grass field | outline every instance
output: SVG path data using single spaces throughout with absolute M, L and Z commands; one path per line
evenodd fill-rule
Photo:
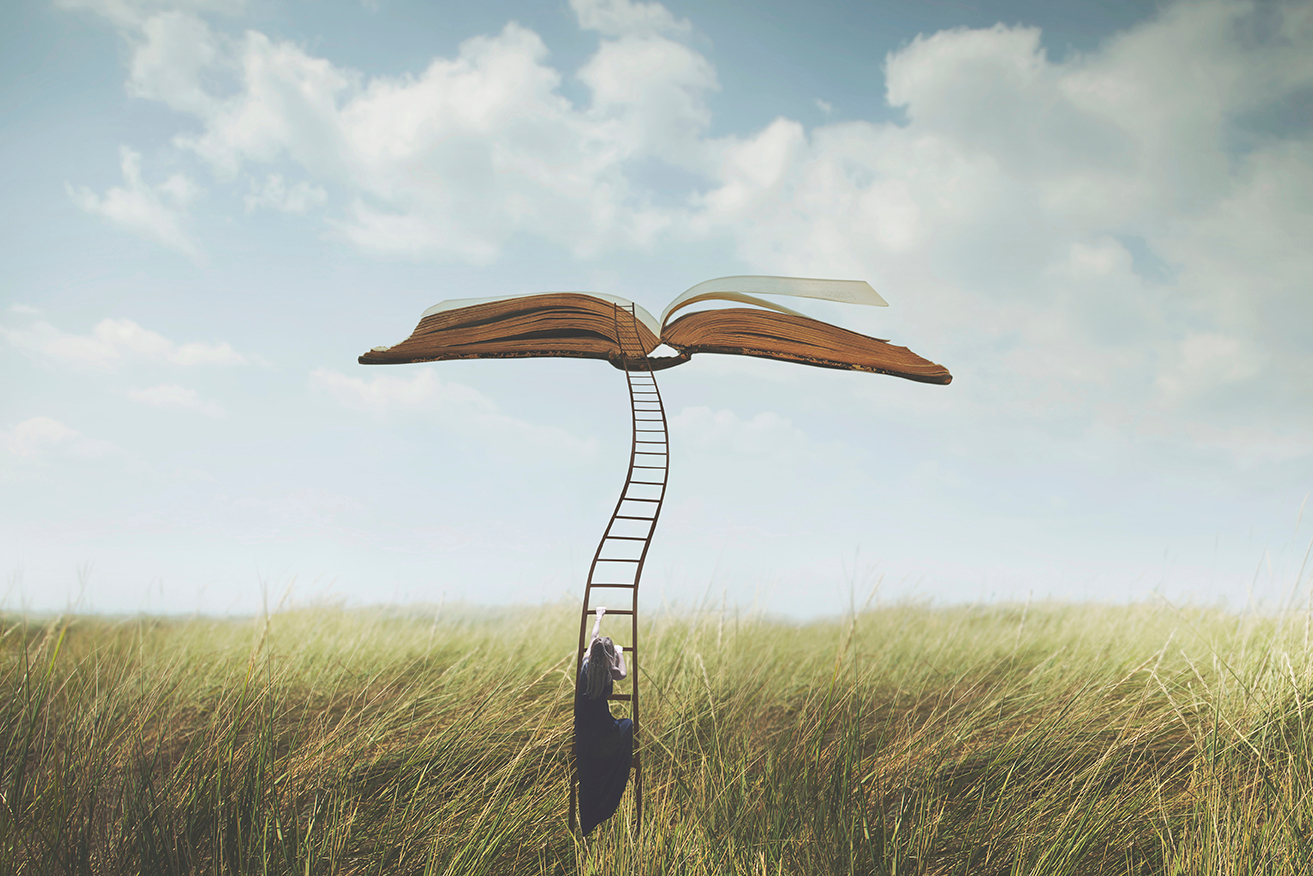
M 243 621 L 68 618 L 35 623 L 7 617 L 0 642 L 0 870 L 6 873 L 870 874 L 1115 873 L 1246 874 L 1313 873 L 1313 757 L 1308 730 L 1313 675 L 1307 614 L 1260 617 L 1142 605 L 929 608 L 909 605 L 872 610 L 838 621 L 802 626 L 713 612 L 659 619 L 644 627 L 642 657 L 645 825 L 637 843 L 631 838 L 632 797 L 584 843 L 565 826 L 576 612 L 568 606 L 437 618 L 320 608 Z

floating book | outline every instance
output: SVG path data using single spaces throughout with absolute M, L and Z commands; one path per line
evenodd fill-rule
M 658 321 L 644 308 L 617 296 L 596 293 L 562 292 L 448 300 L 426 310 L 409 338 L 391 347 L 376 347 L 358 358 L 361 364 L 396 364 L 457 359 L 555 357 L 606 359 L 617 367 L 667 368 L 686 362 L 694 353 L 721 353 L 753 356 L 822 367 L 887 374 L 925 383 L 948 384 L 952 378 L 947 369 L 901 347 L 808 317 L 755 295 L 766 294 L 813 298 L 863 305 L 888 306 L 866 282 L 756 276 L 719 278 L 696 285 L 672 301 Z M 622 357 L 617 337 L 617 307 L 626 323 L 632 306 L 644 359 L 635 363 L 632 348 Z M 697 310 L 672 319 L 675 313 L 690 305 L 724 300 L 752 306 Z M 669 356 L 650 356 L 662 343 L 677 352 Z M 632 338 L 632 327 L 623 332 Z

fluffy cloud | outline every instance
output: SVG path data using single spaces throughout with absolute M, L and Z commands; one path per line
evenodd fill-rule
M 702 172 L 704 163 L 702 137 L 712 118 L 705 97 L 718 86 L 714 69 L 704 56 L 681 44 L 663 37 L 626 35 L 618 39 L 603 41 L 597 52 L 577 75 L 592 93 L 592 105 L 587 117 L 593 136 L 606 139 L 613 158 L 655 158 L 680 167 Z
M 299 213 L 326 200 L 318 179 L 343 187 L 345 214 L 329 219 L 341 236 L 366 251 L 417 258 L 440 257 L 488 263 L 513 233 L 540 234 L 584 256 L 617 246 L 649 246 L 673 224 L 672 213 L 652 206 L 651 193 L 631 183 L 628 162 L 651 160 L 699 170 L 702 165 L 702 134 L 711 120 L 704 96 L 717 87 L 714 71 L 707 59 L 674 38 L 690 29 L 658 4 L 576 3 L 581 22 L 604 35 L 599 50 L 578 75 L 594 96 L 591 107 L 576 107 L 559 93 L 561 74 L 546 64 L 547 48 L 536 34 L 511 22 L 499 34 L 468 39 L 454 58 L 438 58 L 417 75 L 368 78 L 253 30 L 239 37 L 223 36 L 192 11 L 160 12 L 124 30 L 131 44 L 128 92 L 197 118 L 201 131 L 177 136 L 174 144 L 204 160 L 221 179 L 234 178 L 244 167 L 291 162 L 312 179 L 288 190 L 276 174 L 247 199 L 248 209 L 266 205 Z M 139 158 L 125 159 L 126 188 L 112 190 L 103 201 L 82 190 L 74 193 L 80 205 L 185 252 L 195 248 L 181 231 L 179 207 L 140 181 Z
M 91 459 L 104 457 L 117 453 L 118 449 L 115 445 L 102 440 L 90 438 L 60 422 L 48 417 L 35 417 L 18 424 L 12 429 L 0 435 L 0 444 L 11 454 L 28 459 L 63 455 Z
M 730 410 L 714 410 L 704 406 L 691 406 L 670 418 L 670 433 L 678 436 L 677 443 L 680 448 L 687 448 L 687 452 L 700 455 L 709 453 L 731 457 L 757 465 L 788 460 L 790 465 L 809 462 L 819 457 L 824 451 L 788 419 L 769 411 L 759 413 L 747 420 Z
M 1246 119 L 1313 86 L 1313 30 L 1307 8 L 1258 9 L 1242 3 L 1181 3 L 1088 54 L 1050 61 L 1033 27 L 946 31 L 919 38 L 887 59 L 888 101 L 906 112 L 905 124 L 842 123 L 811 130 L 785 118 L 752 135 L 719 140 L 716 184 L 702 198 L 693 220 L 699 233 L 730 235 L 743 259 L 767 273 L 861 275 L 888 291 L 899 312 L 880 316 L 917 326 L 936 356 L 953 366 L 982 423 L 992 417 L 1069 431 L 1073 419 L 1093 430 L 1163 418 L 1168 439 L 1232 450 L 1241 443 L 1233 430 L 1202 427 L 1222 417 L 1244 418 L 1247 434 L 1293 453 L 1313 424 L 1313 300 L 1306 293 L 1313 255 L 1301 241 L 1313 236 L 1313 143 L 1307 130 L 1267 132 L 1246 127 Z
M 691 30 L 660 4 L 620 0 L 573 0 L 579 25 L 603 35 L 597 52 L 576 74 L 591 92 L 591 105 L 576 108 L 558 92 L 562 74 L 546 64 L 547 48 L 536 34 L 512 22 L 498 34 L 467 39 L 454 58 L 438 58 L 419 74 L 370 78 L 255 31 L 226 38 L 186 7 L 152 15 L 130 29 L 129 92 L 195 116 L 202 128 L 175 141 L 230 177 L 243 167 L 290 160 L 316 179 L 342 184 L 349 196 L 338 229 L 361 247 L 413 255 L 489 260 L 510 234 L 528 231 L 588 254 L 619 245 L 645 245 L 690 225 L 701 234 L 729 234 L 750 261 L 833 266 L 836 256 L 860 267 L 875 259 L 842 255 L 875 248 L 875 255 L 952 256 L 963 277 L 1001 272 L 998 245 L 1026 257 L 1026 273 L 1084 235 L 1116 231 L 1156 240 L 1181 212 L 1205 209 L 1242 177 L 1225 145 L 1239 113 L 1279 102 L 1313 81 L 1306 14 L 1292 7 L 1268 14 L 1269 38 L 1245 41 L 1239 35 L 1259 14 L 1248 4 L 1221 2 L 1181 3 L 1089 54 L 1050 62 L 1035 27 L 956 29 L 920 37 L 887 59 L 887 101 L 907 112 L 907 125 L 843 123 L 807 130 L 785 118 L 750 136 L 709 139 L 707 95 L 718 86 L 709 60 L 677 39 Z M 633 161 L 677 164 L 711 185 L 701 197 L 690 187 L 686 210 L 656 210 L 638 184 Z M 313 181 L 288 188 L 275 173 L 247 202 L 297 211 L 323 201 Z
M 270 174 L 262 185 L 258 185 L 252 182 L 252 191 L 245 199 L 247 213 L 259 208 L 268 208 L 283 212 L 304 215 L 310 208 L 322 206 L 327 202 L 327 193 L 323 188 L 306 181 L 299 182 L 289 187 L 280 174 Z
M 497 405 L 476 390 L 461 384 L 441 381 L 431 369 L 419 369 L 409 376 L 377 375 L 369 379 L 351 377 L 328 368 L 318 368 L 310 373 L 311 387 L 326 392 L 345 407 L 376 413 L 400 410 L 418 411 L 426 410 L 441 414 L 487 416 L 495 413 Z
M 178 344 L 127 319 L 104 319 L 95 326 L 89 335 L 76 335 L 63 332 L 47 322 L 39 321 L 20 329 L 0 326 L 0 336 L 16 347 L 55 361 L 76 365 L 107 369 L 132 360 L 187 366 L 202 365 L 237 365 L 245 363 L 246 359 L 227 343 L 211 344 L 196 342 Z
M 245 0 L 55 0 L 55 5 L 68 10 L 85 10 L 101 15 L 122 28 L 140 28 L 148 18 L 165 10 L 164 14 L 175 11 L 237 15 L 245 9 Z
M 627 0 L 570 0 L 570 6 L 577 18 L 581 28 L 596 31 L 608 37 L 661 35 L 668 34 L 688 34 L 691 30 L 691 24 L 686 20 L 676 19 L 662 4 L 655 2 L 631 2 Z
M 411 75 L 370 77 L 255 30 L 225 36 L 191 7 L 161 13 L 145 2 L 132 3 L 128 91 L 189 115 L 197 126 L 173 141 L 227 180 L 252 172 L 264 178 L 246 203 L 299 213 L 326 204 L 325 184 L 343 196 L 327 219 L 336 234 L 368 253 L 492 263 L 515 234 L 536 235 L 584 257 L 693 239 L 727 241 L 742 262 L 763 273 L 866 277 L 897 304 L 878 330 L 869 315 L 853 315 L 854 327 L 884 335 L 902 319 L 922 333 L 904 337 L 954 367 L 978 412 L 1034 424 L 1082 419 L 1091 430 L 1133 420 L 1131 409 L 1175 417 L 1183 440 L 1213 440 L 1194 425 L 1220 415 L 1245 416 L 1277 444 L 1313 422 L 1313 300 L 1305 293 L 1313 259 L 1303 242 L 1313 236 L 1313 140 L 1306 129 L 1266 131 L 1252 119 L 1313 88 L 1313 15 L 1306 6 L 1264 6 L 1220 0 L 1178 3 L 1087 53 L 1050 60 L 1038 29 L 1024 26 L 948 30 L 919 37 L 886 58 L 887 101 L 905 113 L 902 123 L 841 122 L 813 128 L 783 117 L 758 131 L 711 138 L 708 96 L 719 86 L 712 63 L 684 41 L 692 27 L 657 2 L 571 0 L 580 27 L 599 34 L 598 50 L 576 73 L 591 97 L 585 106 L 567 100 L 539 36 L 514 22 Z M 178 225 L 190 183 L 146 186 L 134 153 L 124 152 L 125 189 L 74 195 L 84 207 L 181 250 L 192 245 Z M 654 166 L 680 183 L 659 195 L 645 184 Z M 289 186 L 274 168 L 294 168 L 306 181 Z M 367 392 L 403 391 L 373 382 Z
M 202 399 L 196 391 L 174 384 L 166 384 L 149 388 L 129 390 L 127 394 L 131 400 L 154 407 L 180 410 L 198 413 L 211 417 L 221 417 L 225 415 L 224 409 L 215 401 Z
M 102 197 L 83 186 L 75 187 L 66 183 L 66 191 L 75 204 L 85 212 L 102 216 L 114 224 L 144 239 L 164 245 L 196 260 L 202 259 L 200 249 L 182 227 L 185 209 L 202 190 L 184 174 L 174 174 L 161 184 L 153 186 L 144 182 L 141 173 L 141 155 L 126 146 L 121 148 L 121 169 L 126 186 L 109 188 Z
M 330 396 L 345 408 L 377 414 L 419 414 L 435 417 L 450 429 L 510 452 L 531 454 L 534 458 L 585 459 L 596 453 L 596 439 L 581 439 L 561 429 L 526 422 L 501 413 L 494 402 L 471 387 L 441 379 L 429 368 L 416 369 L 408 376 L 377 374 L 368 379 L 349 376 L 327 368 L 317 368 L 310 373 L 309 380 L 312 389 Z
M 205 114 L 212 113 L 216 108 L 216 100 L 201 83 L 201 75 L 217 62 L 220 51 L 219 45 L 206 24 L 196 16 L 175 10 L 153 16 L 142 23 L 129 66 L 128 93 L 135 97 L 157 100 L 178 111 Z

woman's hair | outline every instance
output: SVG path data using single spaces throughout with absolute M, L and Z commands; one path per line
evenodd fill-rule
M 595 699 L 602 695 L 607 681 L 611 676 L 611 668 L 615 660 L 616 650 L 610 637 L 600 637 L 592 642 L 584 661 L 584 694 L 591 699 Z

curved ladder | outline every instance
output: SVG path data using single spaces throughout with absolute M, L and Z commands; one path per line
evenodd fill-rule
M 629 701 L 634 737 L 633 759 L 636 837 L 642 832 L 642 772 L 639 750 L 638 626 L 638 584 L 664 499 L 669 461 L 666 422 L 657 383 L 639 337 L 633 305 L 626 308 L 615 307 L 615 325 L 620 361 L 628 382 L 632 415 L 631 457 L 627 477 L 613 513 L 596 550 L 587 579 L 582 605 L 575 675 L 576 685 L 586 647 L 587 627 L 593 589 L 629 590 L 632 604 L 628 610 L 607 608 L 607 614 L 631 617 L 631 644 L 624 647 L 632 694 L 610 694 L 609 701 Z M 573 756 L 571 762 L 569 826 L 573 833 L 577 828 L 577 773 Z

